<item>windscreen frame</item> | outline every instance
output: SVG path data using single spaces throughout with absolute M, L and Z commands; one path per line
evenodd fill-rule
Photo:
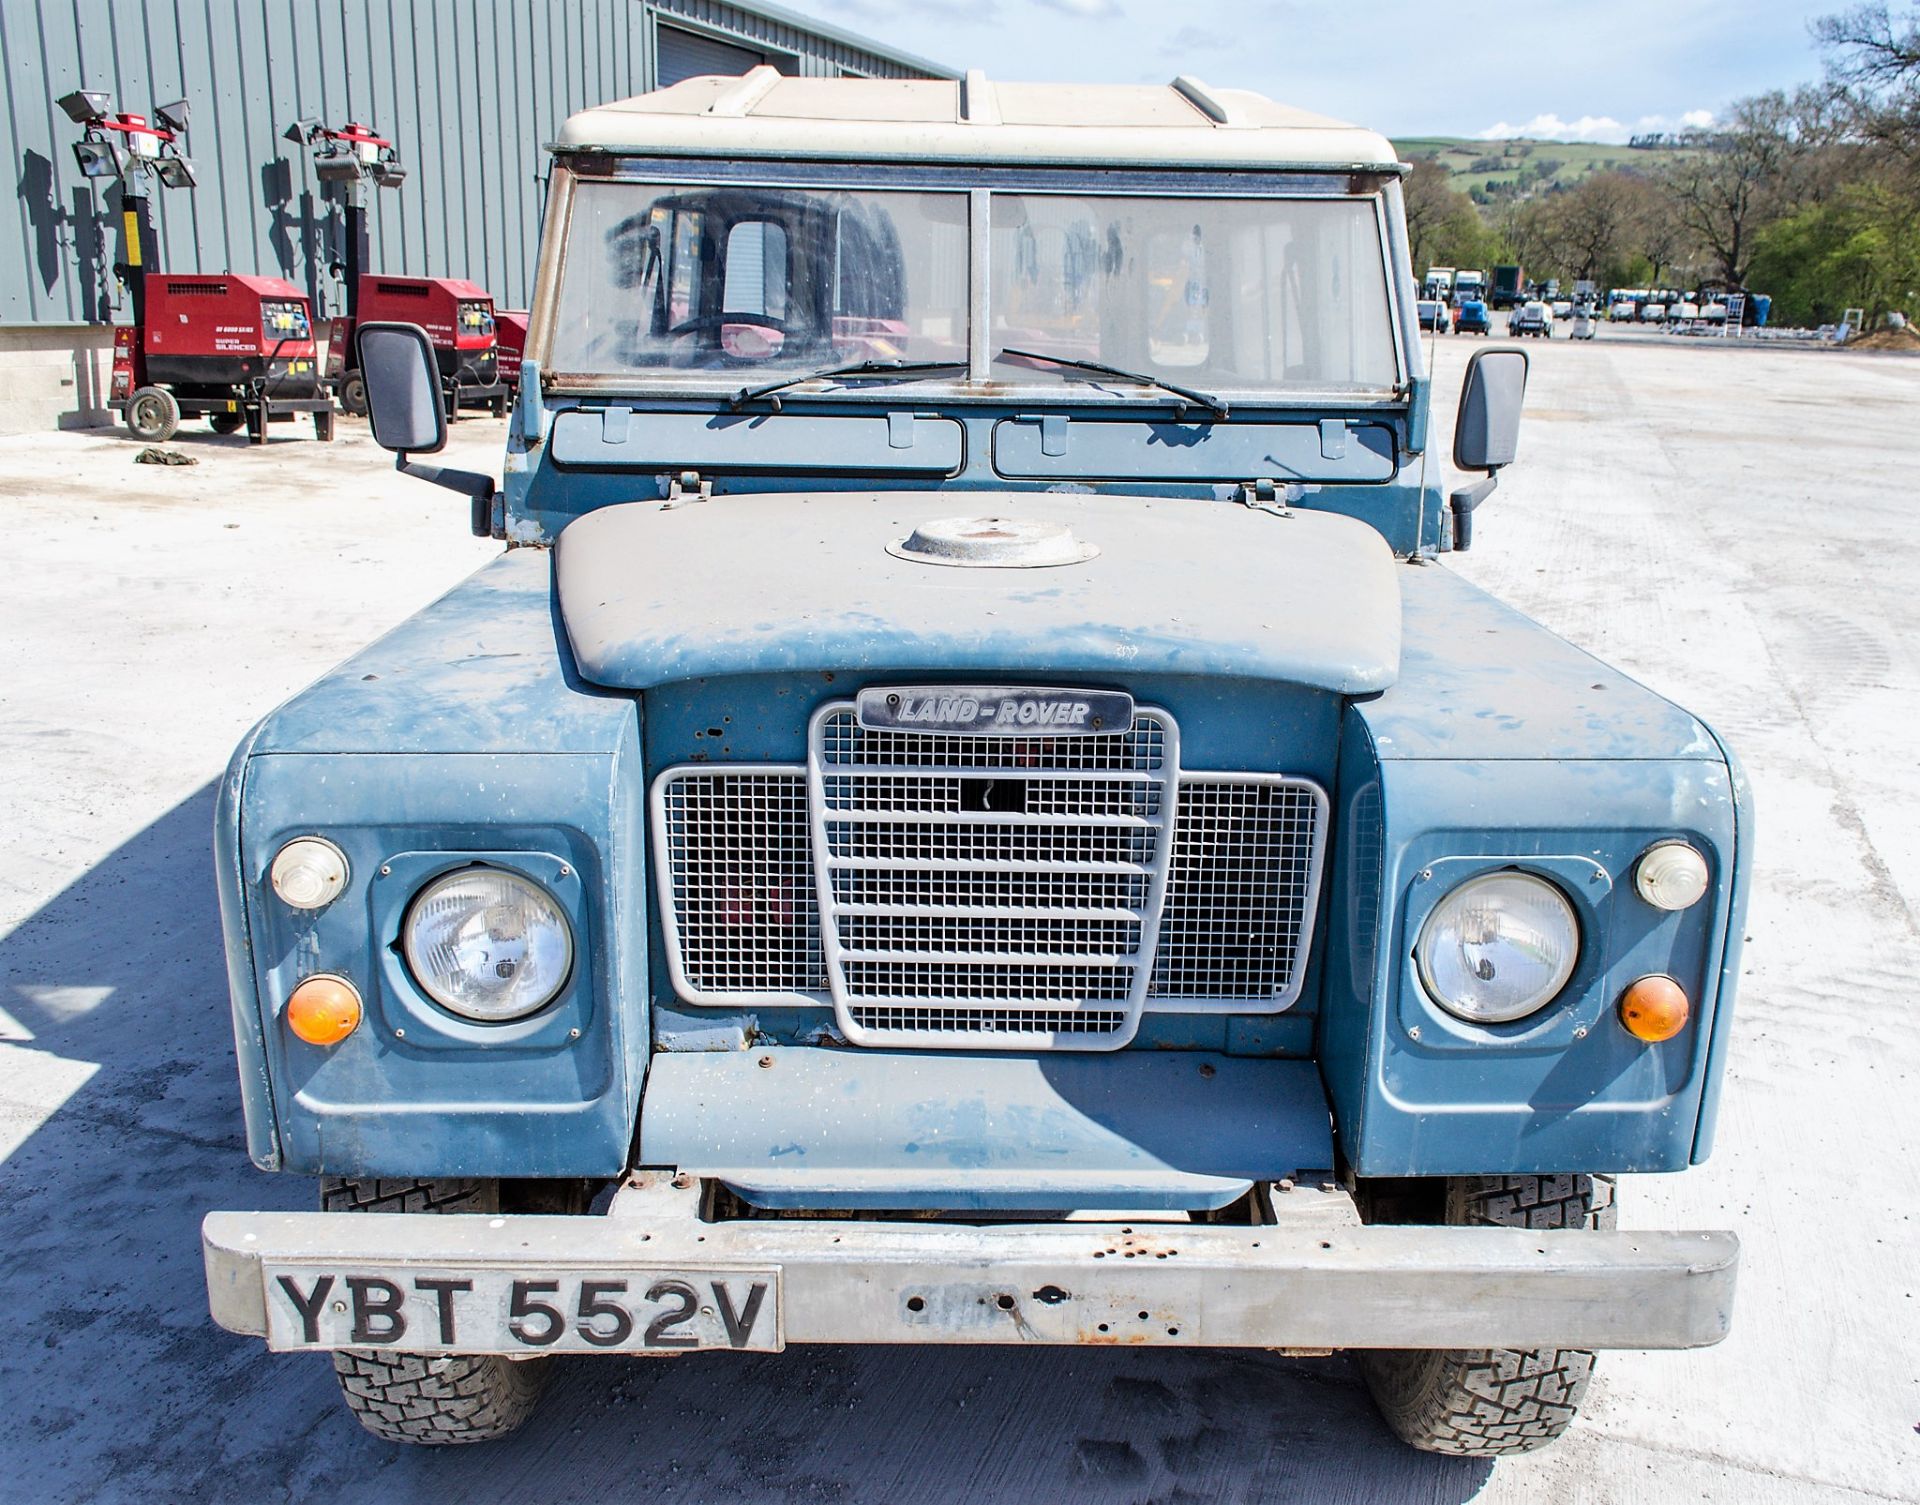
M 833 163 L 763 159 L 729 161 L 574 152 L 561 155 L 555 167 L 526 350 L 540 365 L 545 391 L 586 396 L 620 394 L 657 399 L 714 400 L 742 385 L 738 372 L 706 382 L 648 380 L 648 374 L 563 371 L 553 368 L 552 343 L 578 182 L 624 181 L 681 190 L 733 186 L 783 190 L 832 190 L 845 192 L 944 191 L 965 193 L 969 208 L 968 369 L 963 377 L 916 380 L 903 390 L 933 401 L 1137 406 L 1143 389 L 1105 390 L 1089 384 L 1008 381 L 989 362 L 991 268 L 987 261 L 994 193 L 1050 194 L 1065 197 L 1217 198 L 1251 200 L 1342 200 L 1369 204 L 1381 253 L 1380 267 L 1395 374 L 1391 388 L 1222 388 L 1219 395 L 1263 408 L 1407 408 L 1415 380 L 1408 331 L 1416 317 L 1392 263 L 1402 240 L 1390 200 L 1399 178 L 1387 171 L 1334 170 L 1253 172 Z M 834 399 L 899 401 L 901 384 L 832 389 Z

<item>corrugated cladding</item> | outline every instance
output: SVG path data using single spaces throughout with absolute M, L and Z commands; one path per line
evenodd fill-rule
M 93 184 L 79 175 L 71 149 L 80 133 L 54 101 L 79 87 L 110 91 L 115 108 L 149 115 L 154 105 L 185 97 L 193 109 L 185 149 L 197 167 L 197 190 L 153 190 L 162 266 L 172 270 L 277 273 L 303 287 L 326 312 L 339 308 L 326 268 L 342 254 L 336 191 L 315 179 L 306 149 L 282 137 L 296 119 L 369 123 L 395 142 L 409 174 L 398 190 L 370 190 L 374 269 L 396 274 L 465 276 L 489 288 L 504 308 L 528 303 L 548 163 L 543 148 L 570 112 L 654 88 L 661 52 L 686 35 L 723 43 L 802 75 L 926 76 L 947 71 L 776 9 L 706 0 L 49 0 L 0 2 L 0 153 L 18 182 L 17 222 L 0 228 L 0 323 L 103 322 L 126 310 L 110 268 L 125 257 L 117 183 Z

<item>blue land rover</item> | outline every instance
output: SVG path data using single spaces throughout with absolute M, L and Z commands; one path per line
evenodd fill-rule
M 1384 1416 L 1414 1446 L 1481 1455 L 1535 1448 L 1569 1426 L 1600 1348 L 1705 1346 L 1727 1332 L 1738 1245 L 1725 1231 L 1612 1231 L 1617 1176 L 1683 1170 L 1711 1149 L 1752 833 L 1739 766 L 1708 726 L 1481 592 L 1443 565 L 1514 449 L 1527 358 L 1509 346 L 1477 352 L 1453 427 L 1453 464 L 1481 478 L 1448 494 L 1421 361 L 1398 162 L 1381 136 L 1183 77 L 1165 88 L 783 78 L 765 67 L 584 112 L 561 131 L 504 485 L 423 462 L 446 437 L 426 337 L 406 324 L 357 332 L 376 437 L 406 469 L 465 494 L 498 559 L 261 722 L 235 755 L 219 802 L 218 866 L 249 1149 L 258 1166 L 318 1178 L 319 1212 L 214 1212 L 203 1235 L 213 1317 L 280 1350 L 332 1352 L 348 1407 L 383 1438 L 445 1444 L 500 1436 L 529 1415 L 548 1355 L 768 1349 L 811 1342 L 1199 1345 L 1358 1355 Z

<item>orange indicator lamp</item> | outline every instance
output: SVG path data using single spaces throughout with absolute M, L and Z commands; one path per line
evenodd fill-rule
M 305 978 L 293 991 L 287 1002 L 286 1015 L 288 1026 L 298 1038 L 314 1046 L 334 1046 L 348 1037 L 362 1020 L 361 999 L 351 983 L 336 975 L 320 974 Z
M 1638 1039 L 1651 1043 L 1664 1042 L 1679 1034 L 1686 1024 L 1690 1013 L 1690 1004 L 1686 994 L 1679 984 L 1670 977 L 1655 974 L 1642 977 L 1628 986 L 1619 1002 L 1619 1017 L 1626 1030 Z

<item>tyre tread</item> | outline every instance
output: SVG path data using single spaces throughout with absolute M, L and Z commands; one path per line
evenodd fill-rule
M 343 1349 L 331 1355 L 344 1403 L 366 1430 L 390 1442 L 428 1446 L 455 1446 L 493 1440 L 513 1432 L 533 1414 L 548 1373 L 542 1360 L 517 1362 L 498 1355 L 419 1355 Z M 365 1213 L 487 1213 L 499 1211 L 498 1184 L 491 1181 L 326 1177 L 321 1182 L 321 1207 L 326 1211 Z
M 1383 1417 L 1402 1440 L 1423 1451 L 1460 1456 L 1495 1457 L 1532 1452 L 1558 1439 L 1572 1424 L 1592 1378 L 1596 1355 L 1586 1350 L 1543 1348 L 1380 1351 L 1361 1355 L 1361 1367 Z M 1610 1228 L 1615 1224 L 1614 1185 L 1611 1178 L 1576 1175 L 1512 1175 L 1457 1178 L 1448 1188 L 1448 1224 L 1512 1226 L 1538 1230 Z

